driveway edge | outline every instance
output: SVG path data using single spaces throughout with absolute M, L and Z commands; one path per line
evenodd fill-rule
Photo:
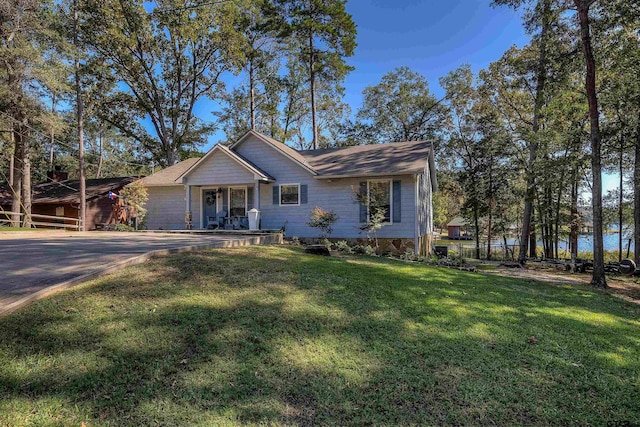
M 260 245 L 279 244 L 283 243 L 283 235 L 280 233 L 255 236 L 249 236 L 241 238 L 233 238 L 233 240 L 218 241 L 210 243 L 185 246 L 176 248 L 155 250 L 123 260 L 108 264 L 101 270 L 88 273 L 60 283 L 52 285 L 24 297 L 8 305 L 4 308 L 0 310 L 0 317 L 5 316 L 33 302 L 46 297 L 52 294 L 109 274 L 126 267 L 141 264 L 154 257 L 163 256 L 178 253 L 199 251 L 207 249 L 241 247 L 241 246 Z

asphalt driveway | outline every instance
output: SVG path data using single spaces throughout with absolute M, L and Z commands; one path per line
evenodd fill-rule
M 232 245 L 249 243 L 251 237 L 242 235 L 230 235 L 147 233 L 97 232 L 75 233 L 56 233 L 20 232 L 18 233 L 0 233 L 0 314 L 28 296 L 60 283 L 74 279 L 85 275 L 102 271 L 109 266 L 155 250 L 172 250 L 196 246 L 212 246 L 223 247 Z

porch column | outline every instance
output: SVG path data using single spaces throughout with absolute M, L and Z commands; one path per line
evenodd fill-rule
M 191 230 L 192 228 L 192 223 L 191 200 L 191 186 L 187 184 L 185 186 L 186 190 L 186 194 L 185 201 L 186 199 L 185 220 L 185 229 L 187 230 Z
M 260 210 L 260 181 L 256 180 L 254 183 L 254 207 L 259 210 Z

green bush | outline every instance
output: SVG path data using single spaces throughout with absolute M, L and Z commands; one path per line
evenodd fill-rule
M 128 232 L 135 231 L 134 227 L 124 224 L 116 224 L 113 228 L 114 231 L 123 232 Z
M 369 245 L 365 245 L 367 246 L 364 246 L 364 254 L 370 256 L 375 256 L 376 254 L 376 249 Z
M 351 247 L 347 241 L 343 240 L 335 242 L 332 246 L 333 248 L 334 249 L 341 252 L 349 254 L 353 253 L 353 251 Z
M 400 258 L 404 260 L 413 261 L 417 261 L 418 259 L 418 257 L 416 255 L 414 250 L 410 248 L 407 248 L 404 253 L 400 255 Z

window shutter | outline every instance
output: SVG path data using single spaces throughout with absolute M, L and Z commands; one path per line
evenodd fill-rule
M 367 182 L 365 181 L 359 183 L 359 192 L 361 199 L 359 214 L 360 223 L 367 223 L 367 208 L 366 204 L 367 186 Z
M 227 212 L 227 215 L 229 215 L 228 196 L 228 188 L 223 188 L 222 192 L 223 206 L 223 210 Z
M 401 181 L 397 180 L 393 180 L 393 217 L 392 219 L 394 223 L 401 223 Z
M 300 204 L 307 204 L 308 202 L 308 187 L 306 184 L 302 184 L 301 186 L 300 184 Z
M 279 186 L 277 185 L 273 185 L 273 205 L 276 206 L 280 204 L 279 202 L 280 196 Z
M 247 199 L 247 211 L 250 210 L 254 207 L 254 188 L 249 186 L 248 188 L 247 186 L 247 191 L 246 195 Z

